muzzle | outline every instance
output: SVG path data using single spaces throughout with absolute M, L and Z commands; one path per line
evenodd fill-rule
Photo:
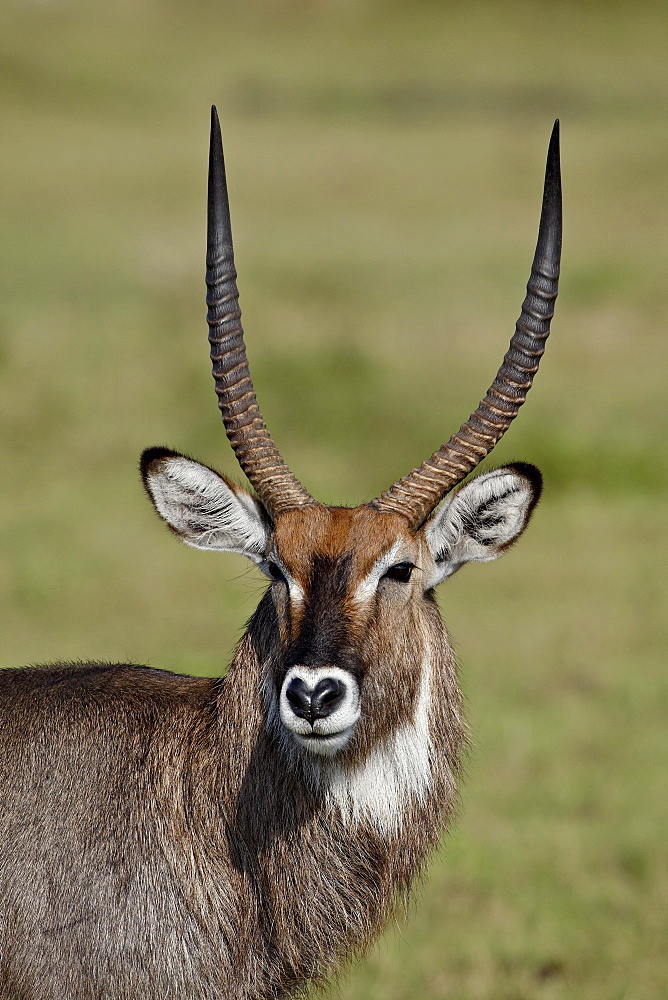
M 350 738 L 360 715 L 360 694 L 358 682 L 352 674 L 338 667 L 330 666 L 313 668 L 297 664 L 289 669 L 282 684 L 279 701 L 280 718 L 283 724 L 300 744 L 313 753 L 328 756 L 332 756 L 344 747 Z

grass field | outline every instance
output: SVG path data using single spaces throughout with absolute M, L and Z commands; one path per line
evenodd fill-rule
M 7 2 L 0 39 L 0 664 L 68 658 L 127 659 L 194 673 L 221 673 L 264 584 L 238 557 L 211 558 L 176 544 L 154 518 L 139 486 L 135 463 L 143 446 L 165 443 L 238 475 L 218 418 L 208 362 L 203 300 L 204 208 L 208 106 L 217 102 L 223 125 L 247 340 L 260 406 L 289 464 L 312 493 L 328 502 L 356 503 L 375 494 L 427 456 L 470 412 L 492 379 L 519 310 L 533 250 L 547 140 L 554 117 L 562 119 L 565 225 L 562 291 L 546 357 L 529 402 L 493 457 L 495 465 L 518 457 L 539 464 L 547 478 L 544 500 L 522 545 L 497 564 L 470 567 L 441 589 L 442 610 L 458 646 L 473 742 L 461 812 L 409 913 L 327 996 L 341 1000 L 658 1000 L 668 995 L 666 563 L 666 395 L 668 340 L 665 330 L 666 22 L 660 3 L 301 2 Z

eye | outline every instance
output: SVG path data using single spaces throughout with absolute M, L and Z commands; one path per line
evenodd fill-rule
M 285 577 L 278 565 L 272 562 L 267 562 L 267 569 L 269 574 L 274 581 L 286 582 Z
M 403 583 L 409 583 L 413 569 L 415 568 L 413 564 L 409 562 L 402 562 L 390 567 L 384 575 L 388 578 Z

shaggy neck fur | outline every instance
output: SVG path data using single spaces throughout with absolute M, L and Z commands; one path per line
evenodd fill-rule
M 368 945 L 420 871 L 455 803 L 455 779 L 465 741 L 454 665 L 435 603 L 426 602 L 424 633 L 432 637 L 425 650 L 421 636 L 415 647 L 424 650 L 422 679 L 413 719 L 389 733 L 382 743 L 347 759 L 346 752 L 331 761 L 313 758 L 280 730 L 270 708 L 268 718 L 262 666 L 275 652 L 269 619 L 274 613 L 265 599 L 249 624 L 217 700 L 217 717 L 212 719 L 212 733 L 227 749 L 211 788 L 212 775 L 198 777 L 215 795 L 215 785 L 226 788 L 225 797 L 232 805 L 219 814 L 206 796 L 199 795 L 201 834 L 209 844 L 212 836 L 221 842 L 221 861 L 233 871 L 231 899 L 216 901 L 224 906 L 218 926 L 230 950 L 230 976 L 235 968 L 234 997 L 280 997 L 306 980 L 325 980 L 344 960 Z

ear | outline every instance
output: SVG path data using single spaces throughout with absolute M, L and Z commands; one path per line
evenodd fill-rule
M 247 492 L 208 467 L 179 454 L 163 448 L 152 448 L 144 451 L 140 461 L 140 470 L 145 488 L 158 514 L 181 540 L 194 548 L 243 554 L 258 564 L 264 561 L 270 530 L 270 521 L 262 505 Z
M 434 586 L 452 574 L 468 561 L 489 561 L 497 558 L 513 544 L 525 529 L 541 493 L 542 477 L 537 467 L 524 463 L 516 463 L 479 476 L 470 482 L 455 494 L 424 527 L 426 540 L 436 564 L 437 576 L 429 585 Z

